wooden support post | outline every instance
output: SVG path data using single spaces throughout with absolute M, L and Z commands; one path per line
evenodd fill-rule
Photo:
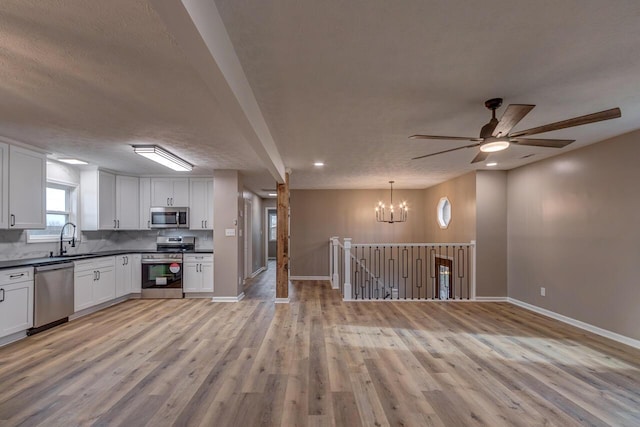
M 277 185 L 277 256 L 276 279 L 276 303 L 289 303 L 288 293 L 289 275 L 289 247 L 289 228 L 289 174 L 287 173 L 285 177 L 285 183 Z

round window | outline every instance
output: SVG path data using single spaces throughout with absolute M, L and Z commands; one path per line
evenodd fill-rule
M 439 202 L 437 206 L 437 218 L 439 226 L 444 229 L 448 228 L 451 218 L 451 204 L 447 197 L 442 197 Z

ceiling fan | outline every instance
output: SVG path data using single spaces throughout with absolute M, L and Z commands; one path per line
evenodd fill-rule
M 425 135 L 413 135 L 408 138 L 413 139 L 456 140 L 470 141 L 475 143 L 413 158 L 415 160 L 467 148 L 481 147 L 480 150 L 471 162 L 472 164 L 483 161 L 493 152 L 504 150 L 512 144 L 527 146 L 532 146 L 556 148 L 562 148 L 575 141 L 564 139 L 543 139 L 521 138 L 523 137 L 582 125 L 621 117 L 621 110 L 616 108 L 561 121 L 521 131 L 510 132 L 535 106 L 526 104 L 509 104 L 499 121 L 496 117 L 496 111 L 502 104 L 503 98 L 495 98 L 485 101 L 485 107 L 492 111 L 492 119 L 482 127 L 479 138 L 467 137 Z

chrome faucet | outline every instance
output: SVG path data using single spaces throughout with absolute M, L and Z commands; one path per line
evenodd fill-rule
M 71 225 L 73 228 L 73 232 L 72 237 L 70 241 L 71 243 L 71 247 L 75 247 L 75 245 L 76 225 L 75 224 L 71 222 L 67 222 L 62 226 L 60 236 L 60 245 L 59 256 L 63 256 L 67 251 L 67 250 L 63 248 L 63 243 L 64 231 L 67 225 Z

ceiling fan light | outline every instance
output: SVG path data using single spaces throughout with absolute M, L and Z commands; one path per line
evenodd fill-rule
M 501 151 L 506 149 L 510 146 L 510 142 L 508 140 L 504 139 L 502 140 L 496 140 L 488 142 L 480 146 L 480 150 L 483 152 L 489 152 L 489 153 Z

